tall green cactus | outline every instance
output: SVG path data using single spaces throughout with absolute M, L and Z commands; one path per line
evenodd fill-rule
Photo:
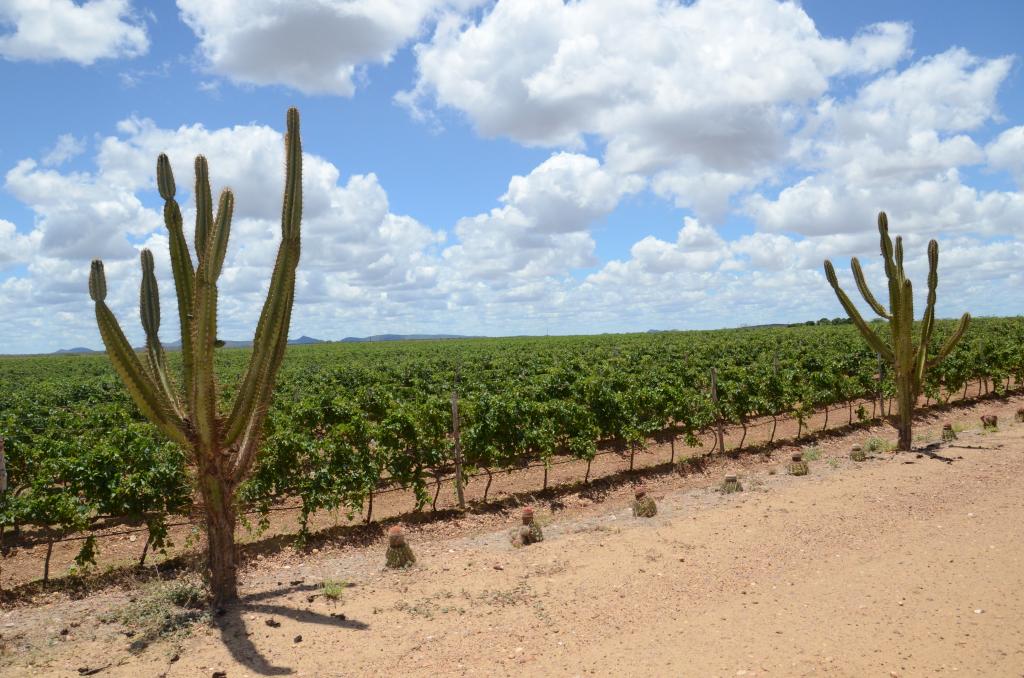
M 182 339 L 182 389 L 178 390 L 159 339 L 160 306 L 152 252 L 141 251 L 142 277 L 140 300 L 141 321 L 146 335 L 145 358 L 140 360 L 105 302 L 106 284 L 102 261 L 93 260 L 89 283 L 99 329 L 110 360 L 142 413 L 172 440 L 191 451 L 206 519 L 210 587 L 215 605 L 237 597 L 235 533 L 235 491 L 248 474 L 254 462 L 275 381 L 285 351 L 296 282 L 295 274 L 300 254 L 300 227 L 302 206 L 301 173 L 302 157 L 298 110 L 288 110 L 285 143 L 286 166 L 281 241 L 265 304 L 257 325 L 251 357 L 229 415 L 218 413 L 218 390 L 214 370 L 214 349 L 217 344 L 217 282 L 225 259 L 234 201 L 230 188 L 223 190 L 214 216 L 206 158 L 199 156 L 195 162 L 196 184 L 195 266 L 184 237 L 181 211 L 175 199 L 175 184 L 168 157 L 162 153 L 157 160 L 157 181 L 164 208 Z
M 865 321 L 850 299 L 840 287 L 832 264 L 828 259 L 824 263 L 826 276 L 844 309 L 868 343 L 893 369 L 897 391 L 899 440 L 898 449 L 907 451 L 911 449 L 913 409 L 920 394 L 926 371 L 944 359 L 961 339 L 970 321 L 969 313 L 964 314 L 954 332 L 946 341 L 937 354 L 929 359 L 927 353 L 934 326 L 938 259 L 938 243 L 932 239 L 928 245 L 929 270 L 927 304 L 921 328 L 919 341 L 915 344 L 912 332 L 914 319 L 912 283 L 905 275 L 903 264 L 904 255 L 901 237 L 897 237 L 894 245 L 889 235 L 886 213 L 880 211 L 878 219 L 882 255 L 889 284 L 890 310 L 881 305 L 868 288 L 858 258 L 852 258 L 851 267 L 857 286 L 868 305 L 883 319 L 888 320 L 891 334 L 891 346 L 887 344 Z

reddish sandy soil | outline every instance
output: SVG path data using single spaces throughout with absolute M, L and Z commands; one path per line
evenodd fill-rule
M 955 444 L 919 454 L 878 454 L 859 464 L 846 458 L 852 444 L 877 435 L 894 438 L 890 429 L 859 430 L 821 440 L 808 477 L 788 476 L 784 466 L 792 447 L 737 459 L 717 458 L 697 472 L 643 474 L 660 512 L 651 520 L 630 516 L 631 485 L 619 479 L 593 487 L 561 490 L 535 503 L 546 537 L 544 542 L 516 550 L 507 539 L 519 512 L 513 508 L 407 525 L 419 563 L 408 571 L 384 571 L 380 528 L 361 532 L 366 545 L 358 545 L 352 533 L 329 534 L 312 552 L 286 547 L 254 554 L 243 576 L 243 600 L 210 623 L 195 624 L 191 636 L 159 641 L 134 654 L 119 623 L 98 621 L 143 593 L 128 583 L 77 600 L 53 592 L 0 613 L 0 675 L 76 675 L 80 668 L 101 669 L 100 676 L 256 676 L 472 675 L 917 676 L 1023 676 L 1024 661 L 1024 426 L 1012 419 L 1024 396 L 922 418 L 918 430 L 923 443 L 935 439 L 944 420 L 967 426 Z M 746 491 L 726 496 L 714 490 L 725 472 L 738 472 Z M 325 579 L 349 583 L 338 602 L 320 595 Z M 998 413 L 1001 431 L 980 431 L 979 414 Z

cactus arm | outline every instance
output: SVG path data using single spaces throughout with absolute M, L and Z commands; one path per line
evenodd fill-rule
M 881 211 L 878 216 L 878 228 L 880 236 L 880 245 L 884 263 L 885 271 L 889 286 L 890 310 L 894 334 L 898 328 L 901 316 L 900 303 L 902 299 L 902 270 L 896 265 L 893 243 L 888 230 L 887 214 Z
M 825 265 L 826 276 L 844 309 L 873 350 L 882 355 L 886 361 L 892 362 L 894 357 L 893 350 L 883 342 L 876 332 L 875 333 L 864 320 L 859 311 L 839 285 L 832 263 L 826 259 Z
M 926 364 L 926 369 L 935 366 L 948 356 L 953 349 L 962 338 L 969 325 L 971 318 L 970 313 L 964 313 L 960 320 L 958 325 L 953 334 L 945 342 L 938 353 L 930 360 Z
M 175 414 L 179 417 L 183 415 L 168 372 L 164 350 L 158 336 L 160 323 L 159 291 L 154 272 L 154 263 L 152 253 L 147 249 L 143 249 L 140 256 L 143 274 L 140 292 L 140 312 L 142 324 L 146 335 L 147 356 L 151 375 Z
M 287 346 L 287 334 L 278 342 L 270 362 L 272 372 L 265 376 L 253 410 L 246 427 L 246 433 L 231 472 L 231 476 L 237 483 L 243 478 L 252 464 L 260 441 L 260 436 L 265 418 L 269 409 L 274 381 L 277 371 L 283 361 L 285 350 Z M 290 325 L 291 305 L 289 303 L 284 324 L 285 332 Z M 292 279 L 294 287 L 294 275 Z
M 938 246 L 936 240 L 930 240 L 928 247 L 929 273 L 928 278 L 928 292 L 926 304 L 926 309 L 922 324 L 921 333 L 915 369 L 915 377 L 919 383 L 923 383 L 928 361 L 927 354 L 934 328 L 934 322 L 937 284 Z
M 193 364 L 192 389 L 189 399 L 190 415 L 201 443 L 208 449 L 214 449 L 216 437 L 216 389 L 213 358 L 216 336 L 217 294 L 216 281 L 211 279 L 208 274 L 207 260 L 203 259 L 198 268 L 196 277 L 194 315 L 192 332 Z
M 291 107 L 287 114 L 285 141 L 286 151 L 286 181 L 282 211 L 282 237 L 286 240 L 293 239 L 298 244 L 303 204 L 302 187 L 302 152 L 299 115 L 297 109 Z
M 901 313 L 899 328 L 899 337 L 893 339 L 894 346 L 899 346 L 896 369 L 910 376 L 914 391 L 914 399 L 917 395 L 916 364 L 920 353 L 915 351 L 912 334 L 914 318 L 913 286 L 911 280 L 903 278 L 902 288 Z
M 244 477 L 253 463 L 259 445 L 263 424 L 269 409 L 274 381 L 274 377 L 282 361 L 287 343 L 285 336 L 285 341 L 279 342 L 270 363 L 273 367 L 273 373 L 265 374 L 253 408 L 247 421 L 244 435 L 238 449 L 238 453 L 232 465 L 230 477 L 236 482 L 240 482 Z M 290 321 L 290 307 L 284 328 L 288 328 Z
M 880 317 L 887 320 L 891 319 L 890 313 L 876 299 L 868 286 L 858 259 L 854 257 L 851 262 L 851 266 L 855 281 L 864 299 Z
M 885 267 L 885 272 L 887 277 L 890 281 L 896 277 L 895 270 L 895 265 L 893 259 L 893 247 L 891 239 L 888 232 L 888 227 L 887 216 L 885 212 L 880 212 L 878 216 L 878 228 L 880 235 L 880 245 Z
M 250 417 L 238 447 L 238 451 L 229 470 L 229 479 L 236 483 L 241 482 L 253 462 L 259 443 L 259 428 L 265 415 Z
M 212 197 L 208 171 L 208 163 L 204 156 L 200 155 L 195 158 L 195 193 L 196 211 L 195 248 L 198 264 L 201 265 L 206 255 L 209 233 L 213 223 Z
M 106 303 L 106 285 L 102 262 L 94 259 L 91 269 L 89 284 L 90 295 L 95 303 L 96 319 L 106 351 L 115 370 L 122 380 L 140 411 L 173 441 L 188 446 L 189 440 L 182 422 L 175 417 L 168 402 L 163 398 L 156 384 L 145 370 Z
M 901 309 L 904 314 L 902 321 L 907 331 L 905 335 L 909 344 L 910 335 L 909 331 L 912 327 L 914 316 L 914 305 L 912 283 L 910 279 L 904 278 L 902 282 L 902 296 Z
M 295 274 L 300 254 L 300 230 L 302 207 L 302 154 L 298 111 L 290 108 L 287 119 L 287 132 L 285 138 L 286 172 L 282 219 L 282 236 L 268 294 L 256 330 L 253 351 L 232 411 L 228 419 L 224 444 L 230 446 L 236 442 L 255 420 L 261 421 L 269 404 L 271 388 L 283 357 L 294 297 Z
M 295 270 L 298 260 L 298 247 L 282 241 L 268 298 L 257 331 L 250 363 L 228 422 L 225 445 L 232 445 L 249 425 L 248 420 L 255 417 L 261 417 L 260 410 L 268 406 L 273 383 L 281 363 L 286 345 L 295 285 Z
M 179 315 L 184 383 L 184 394 L 191 394 L 193 371 L 192 330 L 192 310 L 195 272 L 192 260 L 183 231 L 183 222 L 180 209 L 175 199 L 175 184 L 169 160 L 165 154 L 161 154 L 158 159 L 157 168 L 158 185 L 161 196 L 165 201 L 164 217 L 169 236 L 170 257 L 176 292 Z
M 217 215 L 214 222 L 214 228 L 208 239 L 208 245 L 207 258 L 210 276 L 215 280 L 219 277 L 226 254 L 234 203 L 234 197 L 231 189 L 224 189 L 220 197 Z
M 211 206 L 206 202 L 200 205 L 199 195 L 204 193 L 208 199 L 210 190 L 205 158 L 199 156 L 196 160 L 197 230 L 196 241 L 197 249 L 204 247 L 195 276 L 192 329 L 193 371 L 190 402 L 192 420 L 202 445 L 207 449 L 215 449 L 218 440 L 216 383 L 213 358 L 217 332 L 217 279 L 219 267 L 212 243 L 219 243 L 216 247 L 226 249 L 230 226 L 231 209 L 234 201 L 229 191 L 225 191 L 221 199 L 221 209 L 215 222 L 210 216 Z

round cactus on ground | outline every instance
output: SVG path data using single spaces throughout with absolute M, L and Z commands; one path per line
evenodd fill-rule
M 632 510 L 635 517 L 642 517 L 647 518 L 654 517 L 657 513 L 657 507 L 653 498 L 648 495 L 646 489 L 642 486 L 638 486 L 635 490 L 635 497 L 632 503 Z
M 511 539 L 513 546 L 520 547 L 543 541 L 544 537 L 543 533 L 540 527 L 534 520 L 534 511 L 532 507 L 525 507 L 522 512 L 522 525 L 511 533 Z
M 803 460 L 802 453 L 796 453 L 792 455 L 792 460 L 788 467 L 789 473 L 794 476 L 804 476 L 809 474 L 809 467 L 807 462 Z
M 985 429 L 993 429 L 997 428 L 998 424 L 998 419 L 997 415 L 984 415 L 980 417 Z
M 945 442 L 949 442 L 957 439 L 957 435 L 951 423 L 947 423 L 943 425 L 942 434 L 942 440 Z
M 867 459 L 867 455 L 860 444 L 855 444 L 852 448 L 850 454 L 850 459 L 856 462 L 862 462 Z
M 1019 423 L 1024 423 L 1024 408 L 1018 408 L 1015 414 L 1015 421 Z
M 723 493 L 727 494 L 737 492 L 742 492 L 743 488 L 736 475 L 730 475 L 725 476 L 723 483 L 720 489 Z
M 403 568 L 407 567 L 415 563 L 416 559 L 410 547 L 406 542 L 404 532 L 401 526 L 395 525 L 388 530 L 388 539 L 389 543 L 386 555 L 386 566 L 393 569 Z

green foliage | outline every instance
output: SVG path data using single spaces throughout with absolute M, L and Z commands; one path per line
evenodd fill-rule
M 277 501 L 296 497 L 302 504 L 300 520 L 318 510 L 360 511 L 373 488 L 387 484 L 414 489 L 421 507 L 429 500 L 435 475 L 453 472 L 450 395 L 458 370 L 462 441 L 469 474 L 481 469 L 510 470 L 556 453 L 591 459 L 599 442 L 622 441 L 661 426 L 696 444 L 695 434 L 710 427 L 718 415 L 734 426 L 746 418 L 793 414 L 806 403 L 831 406 L 875 395 L 877 358 L 851 325 L 623 335 L 291 346 L 287 349 L 266 423 L 264 440 L 250 478 L 238 488 L 240 506 L 267 510 Z M 48 526 L 58 533 L 84 529 L 102 515 L 127 515 L 157 531 L 171 518 L 190 515 L 193 461 L 143 417 L 102 355 L 0 358 L 0 435 L 5 436 L 10 491 L 0 495 L 0 524 Z M 1024 318 L 977 319 L 947 358 L 926 374 L 926 384 L 940 401 L 962 394 L 968 381 L 983 376 L 1001 383 L 1024 379 Z M 224 348 L 214 353 L 222 409 L 233 399 L 252 350 Z M 718 367 L 720 400 L 717 410 L 708 395 L 708 367 Z M 933 346 L 954 329 L 953 322 L 936 321 Z M 182 353 L 171 350 L 165 358 L 172 373 L 182 369 Z M 882 389 L 893 392 L 892 372 L 887 370 Z

